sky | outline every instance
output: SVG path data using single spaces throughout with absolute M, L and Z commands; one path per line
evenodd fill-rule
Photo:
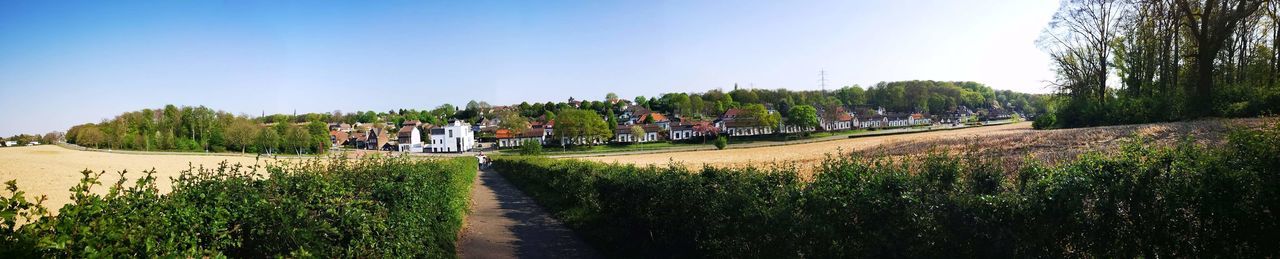
M 610 91 L 627 98 L 671 92 L 700 92 L 716 88 L 821 89 L 820 71 L 826 71 L 826 89 L 901 80 L 972 80 L 995 88 L 1034 93 L 1050 92 L 1046 82 L 1054 78 L 1047 56 L 1034 43 L 1058 6 L 1058 0 L 1040 0 L 728 1 L 484 1 L 439 2 L 419 1 L 84 1 L 0 0 L 0 136 L 65 131 L 69 126 L 111 118 L 120 113 L 171 104 L 206 107 L 255 116 L 262 114 L 408 109 L 428 109 L 446 103 L 461 106 L 472 99 L 497 105 L 577 99 L 600 100 Z

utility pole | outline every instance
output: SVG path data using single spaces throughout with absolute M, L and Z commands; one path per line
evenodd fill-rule
M 826 93 L 825 86 L 826 81 L 825 78 L 825 69 L 821 70 L 820 71 L 820 85 L 823 93 Z

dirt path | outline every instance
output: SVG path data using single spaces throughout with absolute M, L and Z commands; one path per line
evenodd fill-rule
M 482 170 L 473 185 L 471 192 L 471 210 L 466 219 L 466 225 L 459 243 L 460 258 L 599 258 L 598 254 L 561 223 L 553 218 L 530 198 L 517 189 L 498 174 L 490 170 Z

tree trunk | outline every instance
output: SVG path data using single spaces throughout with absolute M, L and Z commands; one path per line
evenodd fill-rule
M 1202 46 L 1197 50 L 1196 65 L 1196 71 L 1194 87 L 1194 107 L 1198 110 L 1191 112 L 1199 117 L 1207 116 L 1213 114 L 1214 100 L 1213 94 L 1214 82 L 1214 57 L 1217 52 L 1215 47 L 1209 46 Z

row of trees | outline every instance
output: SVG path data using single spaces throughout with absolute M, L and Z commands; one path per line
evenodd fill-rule
M 0 142 L 9 141 L 14 141 L 19 146 L 24 146 L 30 143 L 37 142 L 44 144 L 50 144 L 62 141 L 64 137 L 64 133 L 58 131 L 54 131 L 42 135 L 34 134 L 30 135 L 24 134 L 15 135 L 7 138 L 0 138 Z M 0 143 L 1 146 L 4 143 Z
M 1188 119 L 1207 116 L 1247 116 L 1274 113 L 1280 105 L 1277 80 L 1280 76 L 1280 18 L 1280 2 L 1260 0 L 1065 0 L 1038 43 L 1050 56 L 1058 75 L 1054 85 L 1062 97 L 1063 108 L 1058 110 L 1056 126 L 1069 127 Z
M 273 119 L 238 116 L 204 107 L 180 107 L 169 105 L 159 110 L 146 109 L 122 114 L 112 119 L 100 122 L 77 125 L 69 129 L 65 137 L 68 143 L 97 148 L 144 150 L 212 151 L 219 152 L 230 150 L 244 152 L 273 153 L 281 152 L 301 154 L 308 153 L 323 153 L 330 145 L 327 123 L 317 118 L 307 123 L 293 123 L 286 120 L 266 125 L 258 121 Z

